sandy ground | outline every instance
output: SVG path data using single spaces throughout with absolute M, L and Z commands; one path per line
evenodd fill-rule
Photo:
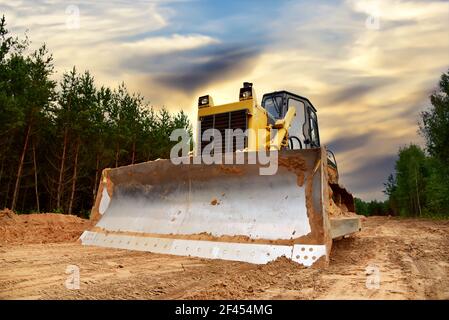
M 89 223 L 75 217 L 68 217 L 70 221 L 65 224 L 61 215 L 46 215 L 42 218 L 38 217 L 9 217 L 0 215 L 0 299 L 214 299 L 218 298 L 229 299 L 449 299 L 449 221 L 440 221 L 375 217 L 365 220 L 363 231 L 355 236 L 335 242 L 329 267 L 324 270 L 306 269 L 286 259 L 281 259 L 266 265 L 253 265 L 245 263 L 172 256 L 83 246 L 76 242 L 76 237 Z M 66 289 L 65 282 L 70 275 L 65 272 L 70 264 L 79 267 L 80 279 L 80 289 Z

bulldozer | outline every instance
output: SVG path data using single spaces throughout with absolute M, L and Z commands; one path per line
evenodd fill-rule
M 340 185 L 337 163 L 331 150 L 320 144 L 317 111 L 308 98 L 286 91 L 277 91 L 264 94 L 259 105 L 252 83 L 245 82 L 239 92 L 239 101 L 215 106 L 211 95 L 199 96 L 197 112 L 198 125 L 195 152 L 172 159 L 162 159 L 121 167 L 104 169 L 91 215 L 96 225 L 81 235 L 81 244 L 124 249 L 146 251 L 154 253 L 239 261 L 262 264 L 285 257 L 305 266 L 324 267 L 328 265 L 333 241 L 348 236 L 361 230 L 361 219 L 355 212 L 353 195 Z M 268 165 L 257 160 L 260 155 L 269 156 L 275 163 L 275 172 L 261 173 Z M 204 155 L 213 156 L 214 161 L 206 161 Z M 219 143 L 224 135 L 226 143 Z

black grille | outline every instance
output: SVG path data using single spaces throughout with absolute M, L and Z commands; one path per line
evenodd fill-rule
M 201 140 L 202 140 L 203 134 L 207 129 L 216 129 L 220 131 L 222 139 L 221 153 L 225 153 L 226 142 L 225 129 L 241 129 L 243 133 L 244 133 L 247 128 L 247 110 L 239 110 L 230 112 L 206 116 L 200 118 L 201 124 Z M 244 134 L 238 134 L 234 131 L 234 137 L 232 143 L 232 150 L 228 150 L 234 152 L 237 150 L 241 150 L 247 147 L 247 138 Z M 202 141 L 201 142 L 201 153 L 207 145 L 211 143 L 210 141 Z

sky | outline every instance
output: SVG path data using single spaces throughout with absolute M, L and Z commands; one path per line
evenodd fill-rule
M 363 200 L 384 199 L 383 184 L 393 171 L 398 149 L 412 142 L 423 145 L 423 141 L 418 132 L 419 113 L 429 106 L 428 97 L 436 87 L 441 74 L 449 69 L 449 1 L 434 0 L 250 1 L 210 1 L 78 0 L 0 0 L 0 13 L 5 14 L 10 32 L 20 35 L 27 34 L 35 48 L 45 42 L 55 58 L 56 79 L 75 65 L 79 71 L 90 70 L 99 85 L 115 87 L 124 80 L 130 90 L 144 95 L 148 103 L 156 107 L 164 106 L 173 111 L 184 109 L 195 123 L 197 96 L 211 94 L 216 104 L 238 101 L 239 89 L 244 81 L 253 82 L 259 101 L 264 93 L 284 89 L 309 98 L 318 110 L 321 143 L 329 146 L 336 154 L 342 184 Z

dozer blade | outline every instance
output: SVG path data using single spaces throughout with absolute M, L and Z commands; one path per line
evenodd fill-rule
M 106 170 L 98 191 L 96 203 L 92 211 L 92 217 L 99 220 L 95 227 L 81 235 L 82 244 L 153 252 L 158 253 L 241 261 L 262 264 L 283 256 L 307 266 L 320 261 L 321 266 L 327 264 L 332 242 L 327 207 L 329 195 L 326 168 L 326 152 L 324 148 L 303 150 L 281 151 L 278 155 L 278 171 L 273 175 L 261 175 L 259 170 L 262 165 L 248 163 L 249 153 L 245 153 L 245 163 L 230 165 L 183 164 L 175 165 L 169 160 L 160 160 Z

